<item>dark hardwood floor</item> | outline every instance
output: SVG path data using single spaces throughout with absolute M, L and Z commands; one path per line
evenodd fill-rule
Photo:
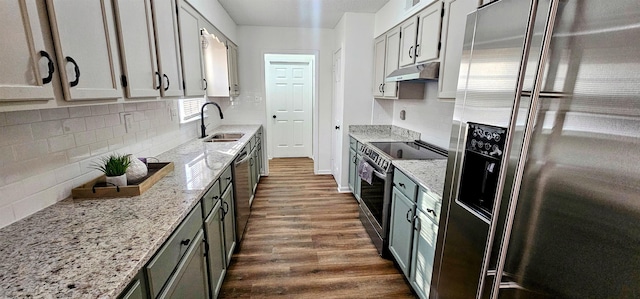
M 261 179 L 253 205 L 251 214 L 240 250 L 234 254 L 232 264 L 227 273 L 219 298 L 263 298 L 268 297 L 293 298 L 415 298 L 409 286 L 391 261 L 379 257 L 365 230 L 359 220 L 357 204 L 353 195 L 338 193 L 336 183 L 331 175 L 313 175 L 313 160 L 304 158 L 289 158 L 270 160 L 270 175 Z

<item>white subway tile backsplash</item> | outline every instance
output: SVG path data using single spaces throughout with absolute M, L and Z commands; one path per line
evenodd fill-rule
M 106 140 L 110 139 L 114 137 L 112 128 L 110 127 L 107 127 L 103 128 L 95 130 L 96 140 L 99 141 Z
M 41 116 L 39 110 L 29 110 L 25 111 L 18 111 L 6 112 L 6 119 L 7 125 L 25 124 L 30 123 L 41 121 Z
M 69 108 L 70 118 L 82 117 L 91 116 L 91 110 L 90 106 L 86 106 L 82 107 L 71 107 Z
M 151 121 L 147 120 L 143 120 L 139 122 L 139 126 L 140 130 L 145 130 L 150 128 L 151 126 Z
M 124 142 L 123 137 L 119 136 L 108 140 L 109 147 L 109 151 L 113 151 L 121 148 L 124 147 Z
M 101 105 L 97 106 L 90 106 L 91 108 L 91 115 L 106 115 L 110 113 L 110 110 L 108 105 Z
M 25 188 L 25 192 L 27 196 L 34 194 L 49 188 L 56 185 L 57 181 L 56 180 L 56 176 L 55 171 L 48 171 L 43 173 L 32 176 L 22 181 Z
M 76 146 L 81 146 L 91 144 L 96 142 L 97 140 L 96 135 L 96 131 L 88 131 L 84 132 L 79 132 L 74 134 L 74 137 L 76 142 Z
M 124 112 L 124 105 L 122 104 L 111 104 L 109 105 L 108 105 L 110 113 L 111 114 L 116 114 L 122 112 Z
M 90 146 L 91 156 L 100 155 L 107 153 L 109 150 L 109 146 L 107 141 L 105 139 L 104 141 L 100 141 L 92 144 Z
M 11 163 L 15 161 L 14 151 L 12 146 L 3 146 L 1 147 L 0 148 L 0 166 L 5 165 L 3 164 Z
M 90 116 L 92 117 L 87 117 L 85 118 L 86 128 L 88 130 L 93 130 L 105 127 L 105 120 L 104 116 Z
M 33 140 L 31 125 L 29 124 L 23 124 L 19 125 L 4 126 L 0 127 L 0 146 L 11 145 L 24 142 L 29 142 Z
M 119 114 L 115 113 L 117 114 L 112 114 L 106 115 L 104 116 L 105 124 L 106 127 L 111 127 L 119 125 L 121 123 Z
M 141 111 L 137 111 L 133 112 L 133 117 L 135 122 L 139 122 L 146 119 L 145 113 Z
M 27 197 L 19 201 L 13 203 L 13 207 L 14 213 L 16 220 L 22 219 L 33 214 L 38 211 L 43 209 L 57 202 L 55 188 L 50 188 L 46 190 Z
M 74 178 L 80 175 L 81 175 L 81 173 L 79 163 L 72 163 L 67 165 L 66 165 L 55 170 L 55 174 L 56 180 L 57 183 L 61 183 L 72 180 Z
M 136 110 L 147 110 L 148 108 L 148 103 L 144 102 L 142 103 L 137 103 L 136 106 Z
M 63 131 L 66 133 L 74 133 L 79 132 L 86 131 L 86 126 L 85 119 L 81 117 L 82 118 L 73 118 L 67 119 L 62 121 Z
M 0 207 L 3 206 L 9 205 L 9 204 L 26 196 L 24 186 L 22 180 L 2 187 L 0 187 Z
M 6 206 L 0 206 L 0 228 L 8 225 L 16 221 L 15 216 L 13 211 L 13 207 L 10 205 Z
M 54 120 L 66 119 L 70 116 L 68 108 L 56 108 L 54 109 L 50 109 L 40 110 L 42 121 Z
M 47 140 L 39 140 L 32 142 L 22 143 L 13 145 L 14 156 L 16 160 L 25 160 L 37 158 L 48 154 L 49 152 L 48 144 Z
M 6 125 L 6 116 L 5 112 L 0 112 L 0 126 L 2 126 Z
M 71 162 L 77 162 L 83 160 L 84 160 L 90 157 L 90 149 L 88 145 L 84 145 L 86 146 L 80 146 L 71 149 L 66 152 L 69 160 Z
M 37 122 L 32 124 L 31 125 L 34 139 L 45 139 L 51 137 L 58 136 L 63 134 L 63 128 L 61 120 L 54 120 L 52 121 Z
M 135 111 L 137 110 L 137 106 L 136 103 L 125 103 L 124 106 L 124 111 L 126 112 Z
M 113 127 L 112 126 L 112 130 L 115 138 L 116 137 L 117 137 L 125 135 L 127 133 L 124 125 L 118 125 Z
M 70 149 L 76 146 L 74 136 L 70 134 L 68 135 L 61 135 L 63 136 L 52 137 L 48 139 L 49 143 L 49 148 L 50 152 L 56 152 L 64 150 Z

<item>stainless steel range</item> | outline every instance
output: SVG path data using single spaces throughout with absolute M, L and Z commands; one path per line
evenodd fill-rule
M 361 182 L 360 205 L 360 219 L 371 238 L 380 255 L 386 258 L 390 256 L 388 250 L 388 240 L 393 173 L 394 168 L 390 160 L 414 160 L 447 159 L 446 151 L 418 140 L 414 142 L 374 142 L 367 144 L 362 144 L 358 150 L 363 158 L 361 163 L 368 163 L 373 169 L 371 183 L 360 177 Z

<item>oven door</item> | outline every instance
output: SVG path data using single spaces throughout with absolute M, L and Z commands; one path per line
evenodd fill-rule
M 373 173 L 371 185 L 360 177 L 361 183 L 361 204 L 366 208 L 365 213 L 381 238 L 386 239 L 386 234 L 384 229 L 383 229 L 387 221 L 386 216 L 389 210 L 388 203 L 389 205 L 389 197 L 387 194 L 390 189 L 388 189 L 390 184 L 389 175 L 381 172 L 380 170 L 374 167 L 375 171 Z

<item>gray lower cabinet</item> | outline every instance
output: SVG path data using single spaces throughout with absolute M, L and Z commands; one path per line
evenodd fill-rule
M 222 220 L 223 224 L 224 240 L 226 263 L 227 267 L 230 264 L 232 255 L 236 245 L 235 218 L 235 209 L 233 197 L 233 188 L 232 184 L 230 184 L 223 193 L 221 200 L 222 200 L 221 205 L 222 204 L 221 208 L 223 211 L 223 218 Z
M 394 186 L 392 192 L 391 221 L 389 241 L 389 247 L 390 251 L 395 258 L 398 264 L 406 276 L 409 277 L 410 263 L 412 246 L 413 230 L 413 218 L 415 214 L 415 203 L 413 202 Z
M 144 275 L 141 271 L 132 281 L 128 287 L 122 293 L 117 299 L 147 299 L 147 291 L 144 279 Z
M 361 199 L 361 185 L 362 181 L 358 175 L 357 172 L 357 166 L 360 162 L 362 160 L 362 156 L 360 154 L 356 154 L 356 164 L 355 162 L 356 167 L 356 171 L 354 171 L 354 195 L 359 202 Z
M 205 299 L 209 298 L 208 280 L 206 262 L 205 246 L 202 229 L 198 233 L 189 247 L 184 257 L 181 261 L 168 283 L 158 298 L 168 298 L 183 299 L 187 298 L 194 299 Z
M 428 215 L 419 210 L 416 215 L 415 226 L 415 230 L 413 241 L 413 252 L 412 256 L 410 282 L 417 294 L 422 298 L 429 298 L 430 286 L 432 278 L 436 241 L 437 240 L 438 226 Z
M 356 157 L 356 151 L 352 148 L 350 148 L 349 153 L 349 166 L 348 185 L 352 193 L 355 189 L 355 181 L 357 176 L 357 172 Z
M 221 201 L 218 201 L 205 221 L 205 230 L 207 242 L 209 244 L 207 256 L 208 258 L 210 284 L 211 288 L 212 297 L 216 298 L 223 282 L 226 270 L 226 259 L 224 242 L 223 219 L 221 205 Z

